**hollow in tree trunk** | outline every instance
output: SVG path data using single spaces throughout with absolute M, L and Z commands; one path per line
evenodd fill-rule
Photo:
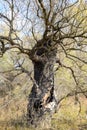
M 53 113 L 55 111 L 56 105 L 56 101 L 54 93 L 54 66 L 56 59 L 55 61 L 56 57 L 56 49 L 52 47 L 51 42 L 52 41 L 47 41 L 45 42 L 44 40 L 43 45 L 44 46 L 39 45 L 41 44 L 39 43 L 33 47 L 32 51 L 31 52 L 31 59 L 34 65 L 34 84 L 30 93 L 29 97 L 29 101 L 27 110 L 28 114 L 28 122 L 29 124 L 33 124 L 43 117 L 44 114 L 45 116 L 45 113 Z

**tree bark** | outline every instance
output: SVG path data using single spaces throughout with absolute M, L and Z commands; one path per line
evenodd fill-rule
M 39 43 L 32 49 L 31 54 L 31 59 L 34 65 L 34 84 L 30 93 L 29 97 L 29 101 L 27 110 L 28 114 L 28 122 L 29 124 L 33 124 L 43 117 L 44 114 L 45 116 L 45 113 L 51 113 L 55 111 L 56 105 L 56 101 L 54 91 L 54 66 L 56 59 L 55 61 L 56 57 L 56 53 L 57 53 L 56 49 L 52 49 L 51 42 L 45 41 L 44 43 L 43 41 L 43 46 L 39 45 L 41 44 Z M 48 47 L 48 43 L 50 43 L 49 45 Z

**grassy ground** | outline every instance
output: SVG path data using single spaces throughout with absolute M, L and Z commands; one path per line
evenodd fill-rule
M 85 97 L 81 96 L 79 97 L 80 103 L 76 102 L 75 103 L 74 97 L 71 97 L 63 100 L 59 106 L 57 112 L 52 116 L 52 120 L 50 121 L 47 117 L 46 121 L 43 120 L 39 126 L 39 128 L 37 127 L 38 128 L 29 127 L 29 129 L 26 125 L 26 118 L 27 98 L 24 96 L 22 95 L 16 98 L 8 96 L 1 98 L 0 99 L 0 130 L 87 130 L 87 101 Z M 9 101 L 11 102 L 8 102 Z

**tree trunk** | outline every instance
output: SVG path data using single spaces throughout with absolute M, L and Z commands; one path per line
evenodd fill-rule
M 27 110 L 28 112 L 28 122 L 29 124 L 33 124 L 43 117 L 44 114 L 45 116 L 45 113 L 53 113 L 51 112 L 55 111 L 56 105 L 56 101 L 54 93 L 54 67 L 56 56 L 56 49 L 52 49 L 51 46 L 51 40 L 49 46 L 48 45 L 49 42 L 46 41 L 46 45 L 44 41 L 43 47 L 42 47 L 39 42 L 32 50 L 31 55 L 31 60 L 33 61 L 34 67 L 34 84 L 32 88 L 31 92 L 29 96 L 29 101 Z

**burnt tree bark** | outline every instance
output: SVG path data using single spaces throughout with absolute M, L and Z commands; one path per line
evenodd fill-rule
M 50 112 L 50 113 L 54 111 L 55 111 L 56 105 L 56 101 L 54 91 L 54 67 L 56 56 L 57 50 L 51 46 L 54 46 L 52 45 L 51 40 L 46 40 L 44 41 L 39 41 L 37 45 L 34 46 L 31 52 L 31 57 L 30 57 L 34 65 L 34 84 L 32 88 L 31 92 L 29 96 L 29 102 L 27 110 L 28 112 L 28 122 L 31 124 L 35 123 L 35 121 L 39 120 L 45 113 Z

